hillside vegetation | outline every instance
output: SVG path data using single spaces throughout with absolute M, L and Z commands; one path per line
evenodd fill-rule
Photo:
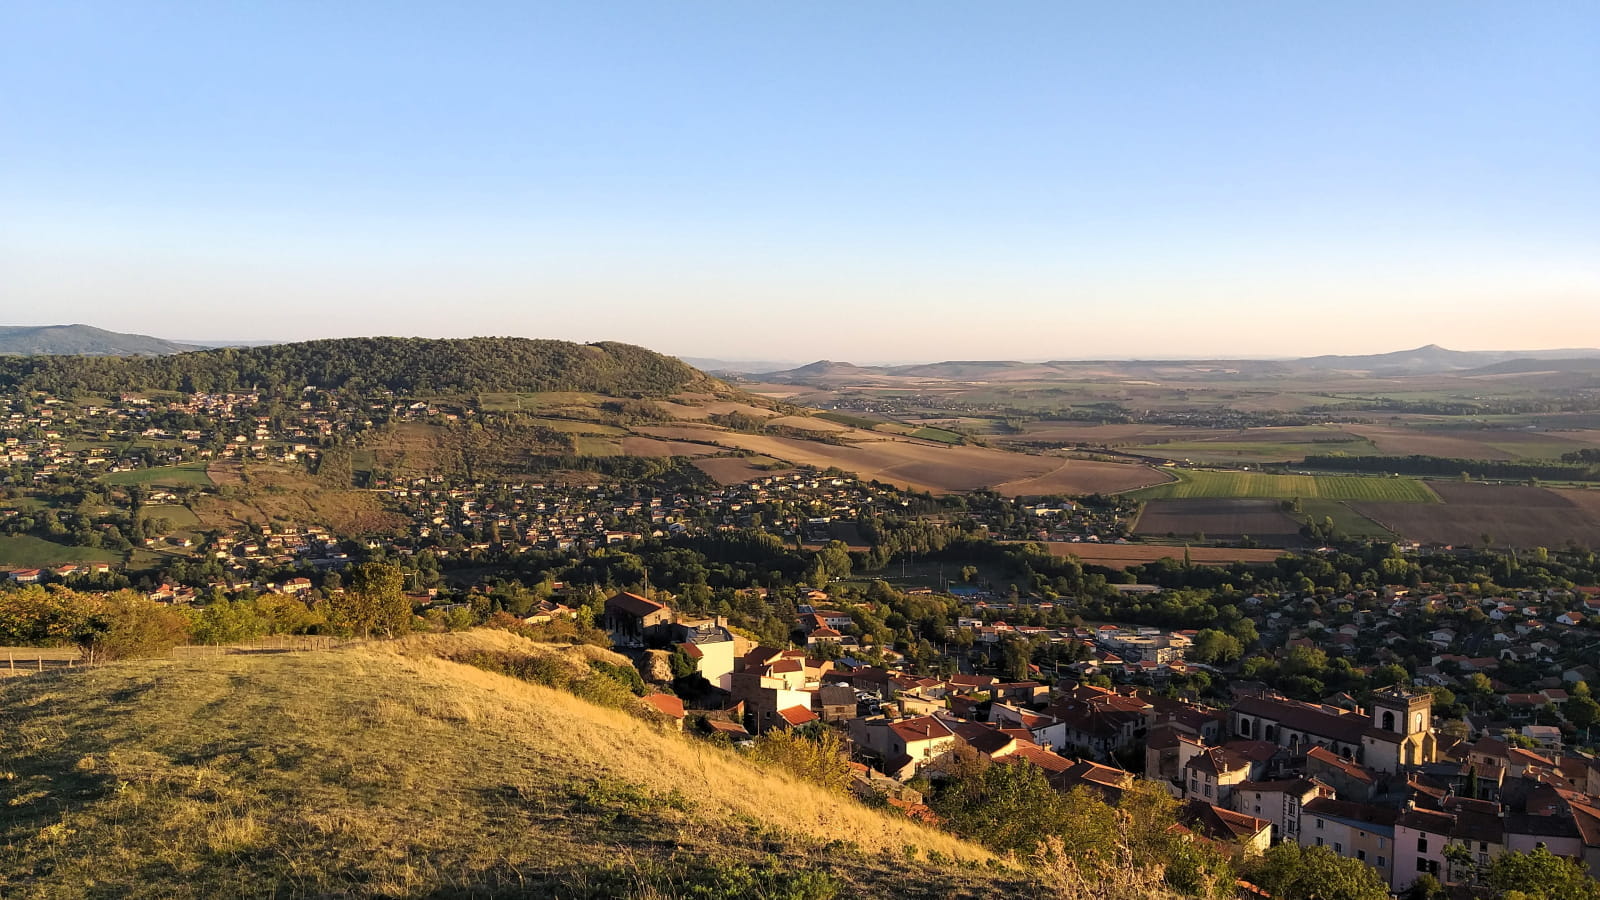
M 551 648 L 502 633 L 475 632 L 318 652 L 138 662 L 9 680 L 0 691 L 0 895 L 186 897 L 306 895 L 415 896 L 980 897 L 1045 895 L 1016 869 L 999 868 L 976 846 L 749 762 L 732 751 L 670 733 L 631 715 L 439 657 L 509 653 L 600 653 L 590 648 Z
M 329 390 L 368 391 L 381 388 L 403 394 L 496 391 L 587 391 L 614 396 L 671 394 L 709 379 L 681 361 L 632 345 L 610 342 L 579 344 L 561 341 L 498 337 L 443 339 L 377 337 L 336 339 L 244 348 L 225 348 L 157 357 L 31 356 L 0 359 L 0 388 L 48 391 L 57 395 L 159 390 L 217 392 L 251 390 L 287 394 L 308 386 Z

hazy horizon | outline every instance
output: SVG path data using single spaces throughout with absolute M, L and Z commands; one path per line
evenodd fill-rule
M 180 340 L 287 340 L 367 334 L 506 335 L 629 342 L 692 357 L 875 360 L 1281 357 L 1379 353 L 1436 343 L 1452 349 L 1559 349 L 1600 342 L 1600 58 L 1592 52 L 1600 7 L 1579 3 L 1354 3 L 1322 8 L 1251 2 L 1094 7 L 1028 2 L 1008 6 L 815 4 L 745 9 L 611 2 L 564 8 L 495 1 L 466 9 L 419 3 L 178 7 L 134 1 L 13 8 L 0 35 L 0 76 L 19 88 L 0 97 L 8 137 L 0 154 L 0 318 L 15 324 L 77 323 Z

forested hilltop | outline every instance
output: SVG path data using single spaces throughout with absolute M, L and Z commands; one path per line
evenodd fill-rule
M 452 393 L 484 391 L 581 391 L 617 396 L 670 394 L 710 379 L 681 361 L 637 346 L 612 342 L 581 344 L 562 341 L 501 337 L 446 339 L 376 337 L 335 339 L 245 348 L 225 348 L 157 357 L 30 356 L 0 359 L 0 390 L 41 390 L 56 395 L 157 390 L 192 392 L 260 391 L 269 394 L 297 391 L 305 387 L 358 392 L 387 389 L 402 394 Z

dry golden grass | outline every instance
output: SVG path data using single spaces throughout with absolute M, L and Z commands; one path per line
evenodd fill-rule
M 1036 896 L 1042 892 L 1017 869 L 993 869 L 981 848 L 754 765 L 736 754 L 557 692 L 437 657 L 482 652 L 561 653 L 578 661 L 603 651 L 534 645 L 504 633 L 469 633 L 314 652 L 139 662 L 4 681 L 0 692 L 0 895 L 157 897 L 296 896 L 683 896 L 714 882 L 713 897 L 749 894 L 751 884 L 789 884 L 809 871 L 825 872 L 819 890 L 766 896 Z M 914 871 L 905 866 L 908 847 L 920 858 Z

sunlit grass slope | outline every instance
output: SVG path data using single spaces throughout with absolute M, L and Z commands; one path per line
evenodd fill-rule
M 488 631 L 313 653 L 133 663 L 11 680 L 0 687 L 0 890 L 5 897 L 466 896 L 886 896 L 977 897 L 1034 895 L 1019 870 L 998 870 L 978 847 L 751 764 L 736 755 L 561 693 L 439 658 L 475 651 L 571 652 Z

